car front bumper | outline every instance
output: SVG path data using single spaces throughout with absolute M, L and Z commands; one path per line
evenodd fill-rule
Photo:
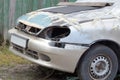
M 28 39 L 27 46 L 26 48 L 23 48 L 14 44 L 11 42 L 10 50 L 15 54 L 29 60 L 38 64 L 42 66 L 43 66 L 55 69 L 62 71 L 73 73 L 75 70 L 78 62 L 80 58 L 83 54 L 88 48 L 89 47 L 81 46 L 76 46 L 78 47 L 71 45 L 73 44 L 65 45 L 68 46 L 64 48 L 54 47 L 56 46 L 51 46 L 50 43 L 54 43 L 54 42 L 40 38 L 30 35 L 27 34 L 23 32 L 19 31 L 15 29 L 11 29 L 10 31 L 9 29 L 9 32 L 12 36 L 13 34 L 19 36 L 23 38 Z

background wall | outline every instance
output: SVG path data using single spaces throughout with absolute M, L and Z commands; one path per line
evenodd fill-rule
M 2 35 L 6 41 L 7 37 L 8 39 L 8 30 L 14 26 L 15 26 L 16 19 L 20 16 L 28 12 L 42 8 L 53 6 L 54 6 L 61 1 L 71 1 L 73 2 L 77 0 L 0 0 L 0 35 Z

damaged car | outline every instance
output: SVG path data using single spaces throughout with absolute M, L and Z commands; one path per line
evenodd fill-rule
M 15 54 L 33 62 L 45 67 L 47 67 L 66 72 L 73 73 L 77 73 L 80 80 L 114 80 L 115 76 L 120 69 L 119 63 L 120 65 L 120 36 L 119 38 L 120 32 L 120 4 L 119 0 L 78 0 L 75 2 L 62 2 L 58 4 L 58 6 L 53 7 L 45 8 L 28 13 L 18 18 L 17 22 L 15 27 L 9 30 L 11 37 L 10 41 L 11 45 L 10 46 L 10 50 Z

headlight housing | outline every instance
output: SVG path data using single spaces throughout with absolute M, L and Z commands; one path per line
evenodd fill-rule
M 68 36 L 70 33 L 70 29 L 66 26 L 50 26 L 52 27 L 48 27 L 43 30 L 39 35 L 39 37 L 41 37 L 47 39 L 56 40 L 54 41 L 61 39 L 59 38 L 64 38 Z
M 21 22 L 19 22 L 15 28 L 23 32 L 33 35 L 37 36 L 40 32 L 42 30 L 39 28 L 27 25 Z

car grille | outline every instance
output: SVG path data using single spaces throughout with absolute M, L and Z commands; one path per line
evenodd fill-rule
M 24 53 L 24 48 L 23 48 L 17 45 L 13 44 L 12 44 L 14 49 L 20 52 L 20 53 Z
M 14 49 L 19 52 L 21 53 L 19 54 L 23 54 L 37 60 L 41 59 L 42 60 L 47 62 L 51 61 L 51 58 L 48 56 L 41 53 L 37 54 L 39 53 L 33 50 L 27 49 L 25 49 L 17 45 L 13 44 L 12 45 L 13 49 Z
M 13 44 L 12 43 L 13 49 L 14 49 L 20 52 L 20 53 L 28 56 L 35 59 L 39 59 L 38 52 L 31 50 L 28 49 L 26 50 L 23 48 L 17 45 Z
M 38 28 L 24 24 L 20 22 L 16 27 L 16 29 L 21 30 L 21 31 L 26 33 L 29 34 L 36 36 L 40 33 L 41 29 L 39 28 Z
M 36 51 L 31 50 L 27 50 L 26 52 L 26 56 L 27 55 L 35 59 L 39 59 L 38 54 Z

